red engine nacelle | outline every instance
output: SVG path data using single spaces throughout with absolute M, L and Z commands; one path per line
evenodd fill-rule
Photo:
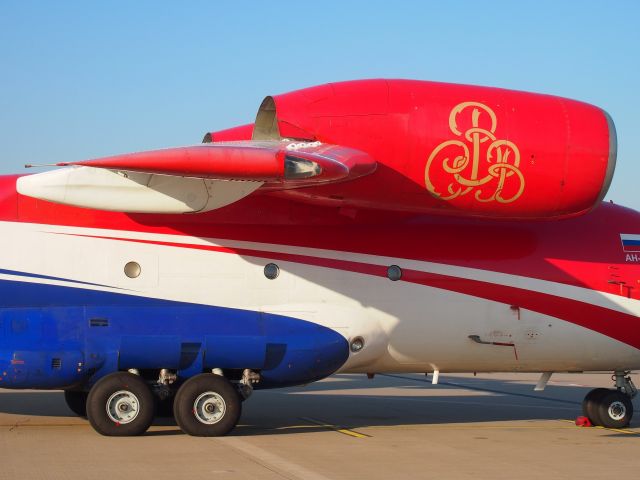
M 377 172 L 352 182 L 271 193 L 316 203 L 434 213 L 507 218 L 544 218 L 568 216 L 587 212 L 601 201 L 607 191 L 615 168 L 616 138 L 614 125 L 607 113 L 595 106 L 558 97 L 492 88 L 407 80 L 365 80 L 323 85 L 266 98 L 260 108 L 252 133 L 255 140 L 294 138 L 342 145 L 368 152 L 378 163 Z M 248 138 L 248 128 L 224 131 L 219 139 Z

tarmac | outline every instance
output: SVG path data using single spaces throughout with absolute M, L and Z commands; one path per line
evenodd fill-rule
M 629 429 L 619 430 L 575 426 L 575 418 L 581 414 L 581 400 L 592 387 L 611 387 L 610 374 L 555 374 L 544 392 L 532 391 L 539 376 L 528 374 L 505 374 L 453 375 L 441 374 L 438 386 L 423 375 L 377 375 L 372 380 L 363 375 L 338 375 L 304 387 L 255 392 L 244 404 L 240 424 L 229 436 L 220 438 L 197 438 L 184 435 L 171 419 L 159 419 L 143 437 L 108 438 L 96 434 L 85 420 L 75 416 L 66 407 L 62 392 L 16 391 L 0 390 L 0 479 L 179 479 L 366 479 L 592 479 L 617 476 L 635 479 L 640 471 L 640 395 L 633 401 L 637 413 Z

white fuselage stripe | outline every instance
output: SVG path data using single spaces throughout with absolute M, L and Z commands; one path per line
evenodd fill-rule
M 0 222 L 0 227 L 9 224 L 14 228 L 32 232 L 79 235 L 94 237 L 110 237 L 126 240 L 135 240 L 178 243 L 187 246 L 192 245 L 257 250 L 267 253 L 278 253 L 309 256 L 324 259 L 357 262 L 381 266 L 397 264 L 402 268 L 518 288 L 535 292 L 562 297 L 623 313 L 640 316 L 640 301 L 601 291 L 523 276 L 466 267 L 395 257 L 285 245 L 211 238 L 203 238 L 177 234 L 162 234 L 131 231 L 10 222 Z M 165 248 L 181 248 L 169 246 Z

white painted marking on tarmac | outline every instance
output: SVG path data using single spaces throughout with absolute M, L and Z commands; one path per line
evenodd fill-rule
M 256 446 L 248 442 L 237 437 L 221 437 L 213 439 L 230 447 L 256 463 L 273 472 L 291 480 L 330 480 L 329 478 L 292 462 L 280 456 Z

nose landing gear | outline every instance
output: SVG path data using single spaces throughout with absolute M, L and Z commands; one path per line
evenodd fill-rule
M 592 424 L 608 428 L 623 428 L 629 425 L 633 415 L 633 406 L 631 399 L 637 394 L 637 390 L 630 377 L 628 376 L 629 372 L 615 372 L 613 378 L 616 384 L 616 389 L 597 388 L 589 392 L 585 398 L 582 405 L 584 415 L 589 418 Z

